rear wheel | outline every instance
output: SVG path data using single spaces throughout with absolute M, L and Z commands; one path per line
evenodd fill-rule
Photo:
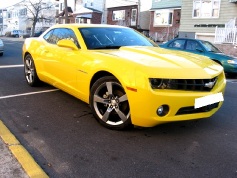
M 3 53 L 0 53 L 0 56 L 3 56 Z
M 90 98 L 90 106 L 92 110 L 94 117 L 104 126 L 111 129 L 121 130 L 131 126 L 130 110 L 127 96 L 123 88 L 119 82 L 115 77 L 111 76 L 106 76 L 96 81 L 93 85 L 91 89 Z
M 34 62 L 32 56 L 29 54 L 27 54 L 24 59 L 24 67 L 25 77 L 28 84 L 33 87 L 33 86 L 37 86 L 40 82 L 39 78 L 38 78 Z

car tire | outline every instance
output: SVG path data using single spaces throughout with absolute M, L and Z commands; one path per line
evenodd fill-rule
M 0 53 L 0 56 L 3 56 L 3 53 Z
M 33 87 L 36 86 L 38 86 L 40 83 L 40 81 L 38 77 L 34 62 L 32 56 L 29 54 L 27 54 L 24 59 L 24 71 L 26 80 L 29 85 Z
M 129 104 L 126 93 L 125 92 L 122 86 L 118 80 L 115 77 L 111 76 L 107 76 L 99 79 L 94 83 L 91 89 L 90 96 L 90 106 L 92 110 L 92 112 L 95 118 L 104 126 L 110 129 L 117 130 L 122 130 L 131 126 L 131 121 Z

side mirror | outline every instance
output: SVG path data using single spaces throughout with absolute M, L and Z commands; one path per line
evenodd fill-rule
M 58 46 L 60 47 L 64 47 L 69 48 L 74 50 L 78 50 L 78 48 L 73 41 L 66 39 L 61 39 L 63 40 L 59 40 L 57 43 Z

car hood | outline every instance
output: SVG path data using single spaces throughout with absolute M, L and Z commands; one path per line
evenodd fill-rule
M 142 70 L 140 71 L 145 72 L 150 76 L 156 77 L 159 72 L 159 77 L 163 77 L 168 78 L 166 77 L 179 78 L 211 78 L 216 76 L 222 72 L 223 68 L 218 64 L 207 58 L 200 55 L 179 51 L 170 50 L 157 47 L 122 47 L 117 50 L 101 50 L 96 52 L 102 53 L 105 55 L 109 55 L 115 58 L 121 62 L 127 62 L 135 64 L 137 70 Z
M 223 53 L 217 53 L 209 52 L 209 57 L 223 61 L 221 60 L 226 60 L 237 59 L 233 56 L 227 55 Z

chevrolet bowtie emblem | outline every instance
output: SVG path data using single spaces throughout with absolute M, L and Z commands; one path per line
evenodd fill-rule
M 208 88 L 213 88 L 214 84 L 215 85 L 217 78 L 212 82 L 205 83 L 205 85 L 204 86 Z

